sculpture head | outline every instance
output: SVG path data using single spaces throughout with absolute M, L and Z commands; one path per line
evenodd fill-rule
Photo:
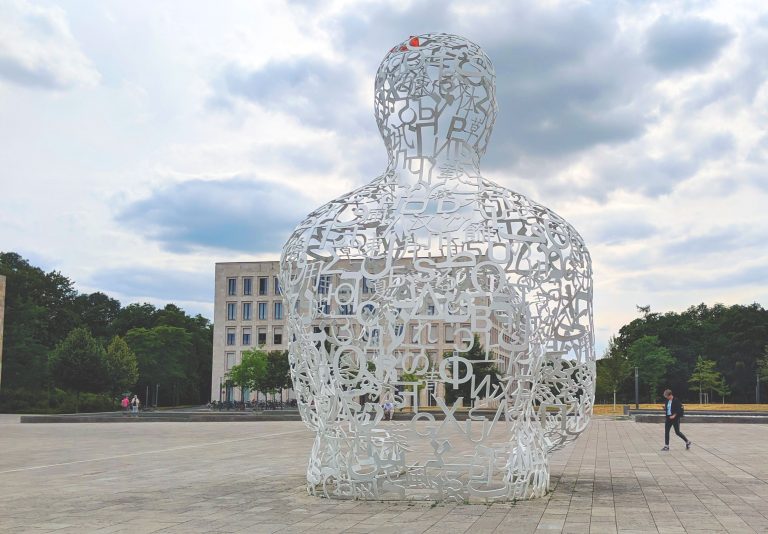
M 462 37 L 448 34 L 424 34 L 409 39 L 391 49 L 382 62 L 377 72 L 375 83 L 375 111 L 377 123 L 391 157 L 404 149 L 410 156 L 435 157 L 441 154 L 458 154 L 462 157 L 482 156 L 486 149 L 498 109 L 495 98 L 495 73 L 490 59 L 478 45 Z

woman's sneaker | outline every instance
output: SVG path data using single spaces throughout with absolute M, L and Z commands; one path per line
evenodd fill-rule
M 692 447 L 692 443 L 691 441 L 687 441 L 686 444 L 686 449 L 690 449 L 691 445 Z
M 661 450 L 662 451 L 669 451 L 669 447 L 665 445 Z

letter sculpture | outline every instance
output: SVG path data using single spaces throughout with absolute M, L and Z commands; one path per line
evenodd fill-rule
M 495 75 L 490 60 L 479 46 L 453 34 L 428 34 L 412 37 L 388 51 L 375 78 L 375 116 L 390 157 L 386 172 L 364 186 L 315 210 L 298 226 L 282 249 L 280 282 L 287 307 L 290 369 L 302 419 L 316 434 L 307 469 L 308 491 L 330 497 L 367 499 L 512 500 L 543 496 L 549 488 L 548 454 L 578 436 L 589 425 L 594 397 L 595 359 L 593 342 L 591 261 L 586 246 L 574 227 L 550 210 L 481 176 L 479 165 L 496 118 Z

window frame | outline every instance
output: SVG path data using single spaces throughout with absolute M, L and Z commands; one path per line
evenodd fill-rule
M 258 296 L 264 296 L 268 295 L 269 291 L 269 277 L 260 276 L 258 279 Z M 263 283 L 263 291 L 262 288 L 262 281 Z

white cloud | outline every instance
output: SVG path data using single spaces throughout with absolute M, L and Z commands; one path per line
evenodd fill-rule
M 22 0 L 6 0 L 0 4 L 0 81 L 45 89 L 65 89 L 78 86 L 93 86 L 99 82 L 100 76 L 89 60 L 83 53 L 71 32 L 66 14 L 61 8 L 55 6 L 45 7 Z
M 758 1 L 616 3 L 431 1 L 295 3 L 278 2 L 185 3 L 146 1 L 54 7 L 11 0 L 0 5 L 0 133 L 5 143 L 0 155 L 0 247 L 40 259 L 78 280 L 81 290 L 103 290 L 126 300 L 169 299 L 204 308 L 204 279 L 212 283 L 213 262 L 274 258 L 274 242 L 254 237 L 252 249 L 224 251 L 216 239 L 231 249 L 259 229 L 242 221 L 248 210 L 227 210 L 227 197 L 238 184 L 232 177 L 256 177 L 280 191 L 299 190 L 316 206 L 374 178 L 384 167 L 387 158 L 372 116 L 372 83 L 379 60 L 395 42 L 427 30 L 461 33 L 486 48 L 496 66 L 501 110 L 484 168 L 485 175 L 550 207 L 571 221 L 587 240 L 595 264 L 595 297 L 599 347 L 624 323 L 636 317 L 635 304 L 650 304 L 655 311 L 680 310 L 699 302 L 768 303 L 760 266 L 768 263 L 759 228 L 768 228 L 768 143 L 764 128 L 768 118 L 768 26 Z M 261 185 L 242 186 L 248 202 L 259 202 Z M 175 272 L 184 272 L 183 283 L 156 289 Z M 143 221 L 141 208 L 157 208 Z M 200 209 L 216 220 L 195 216 Z

